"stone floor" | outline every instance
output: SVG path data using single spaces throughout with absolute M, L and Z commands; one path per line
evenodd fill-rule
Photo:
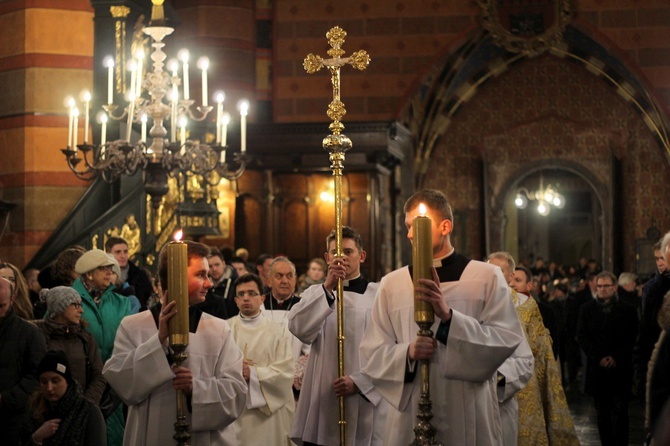
M 572 414 L 576 429 L 582 446 L 598 446 L 601 444 L 599 438 L 596 421 L 596 414 L 592 397 L 580 393 L 577 386 L 574 385 L 566 390 L 566 395 L 571 414 Z M 635 400 L 630 402 L 629 407 L 630 431 L 629 436 L 629 445 L 640 446 L 644 445 L 644 420 L 643 409 L 639 401 Z

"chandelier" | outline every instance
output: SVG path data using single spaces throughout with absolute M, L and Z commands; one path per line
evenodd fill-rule
M 231 116 L 223 110 L 224 92 L 216 92 L 216 139 L 214 144 L 206 144 L 186 137 L 188 121 L 203 122 L 215 107 L 209 105 L 207 75 L 209 60 L 203 56 L 196 63 L 202 74 L 202 105 L 194 107 L 195 101 L 190 97 L 189 74 L 189 54 L 187 50 L 180 51 L 178 57 L 181 62 L 182 76 L 178 76 L 180 63 L 175 60 L 168 63 L 167 72 L 164 68 L 167 55 L 163 50 L 165 37 L 173 33 L 174 28 L 165 25 L 162 0 L 152 0 L 153 4 L 151 22 L 142 30 L 150 39 L 152 68 L 144 70 L 145 58 L 143 50 L 136 51 L 130 64 L 131 78 L 125 103 L 122 107 L 114 103 L 113 85 L 114 81 L 114 59 L 110 56 L 103 61 L 108 73 L 107 100 L 100 115 L 101 141 L 95 145 L 89 137 L 91 93 L 82 93 L 84 113 L 84 135 L 81 144 L 78 133 L 80 113 L 73 98 L 68 98 L 69 122 L 67 147 L 61 150 L 71 171 L 80 179 L 90 180 L 99 176 L 111 184 L 123 175 L 130 176 L 142 170 L 145 191 L 151 196 L 154 207 L 159 207 L 163 197 L 168 191 L 168 176 L 187 175 L 200 175 L 208 182 L 217 177 L 233 181 L 241 177 L 249 160 L 246 150 L 246 119 L 249 109 L 249 102 L 245 100 L 239 102 L 241 138 L 239 151 L 232 151 L 227 145 L 227 127 Z M 109 121 L 126 121 L 125 138 L 107 142 L 107 126 Z M 133 142 L 133 126 L 140 127 L 139 138 Z M 147 125 L 150 120 L 151 124 L 147 137 Z M 170 136 L 165 126 L 169 122 Z
M 566 203 L 565 197 L 549 184 L 545 189 L 543 186 L 543 178 L 541 174 L 540 177 L 539 188 L 534 191 L 530 191 L 524 187 L 517 188 L 517 193 L 514 202 L 515 206 L 520 209 L 525 209 L 530 201 L 538 201 L 536 209 L 539 214 L 543 216 L 548 216 L 552 206 L 562 210 Z

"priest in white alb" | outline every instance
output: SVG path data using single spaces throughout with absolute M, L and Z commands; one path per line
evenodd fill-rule
M 243 352 L 243 361 L 242 374 L 248 385 L 246 409 L 235 422 L 238 428 L 239 445 L 290 446 L 289 433 L 294 419 L 295 405 L 292 389 L 294 374 L 294 362 L 291 350 L 292 336 L 284 328 L 260 310 L 265 297 L 261 294 L 263 285 L 262 280 L 256 274 L 245 274 L 237 279 L 234 285 L 235 293 L 235 301 L 240 311 L 238 315 L 228 320 L 234 339 Z
M 431 304 L 436 315 L 432 329 L 435 337 L 417 336 L 418 327 L 414 320 L 414 291 L 411 267 L 403 267 L 388 274 L 381 280 L 372 312 L 372 320 L 361 342 L 361 354 L 368 361 L 363 370 L 372 378 L 372 383 L 390 404 L 384 445 L 407 445 L 413 442 L 421 383 L 418 360 L 429 359 L 431 400 L 433 418 L 430 423 L 436 428 L 436 441 L 448 445 L 471 446 L 502 445 L 502 432 L 497 397 L 497 370 L 524 339 L 522 328 L 508 295 L 508 287 L 498 267 L 469 259 L 455 252 L 450 239 L 453 227 L 453 215 L 447 198 L 438 190 L 423 190 L 409 197 L 404 208 L 408 239 L 413 240 L 412 222 L 419 214 L 419 206 L 422 202 L 427 208 L 427 216 L 432 220 L 433 280 L 421 279 L 417 289 L 420 299 Z

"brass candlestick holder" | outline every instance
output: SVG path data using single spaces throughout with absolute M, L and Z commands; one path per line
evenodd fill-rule
M 430 397 L 430 360 L 422 359 L 420 362 L 420 369 L 421 389 L 420 398 L 418 404 L 418 411 L 417 415 L 418 423 L 414 429 L 415 437 L 412 446 L 442 446 L 435 439 L 436 429 L 431 425 L 432 413 L 432 403 Z M 419 336 L 434 337 L 431 328 L 434 320 L 426 321 L 417 322 L 420 328 L 417 334 Z
M 177 442 L 177 446 L 188 446 L 188 443 L 191 437 L 190 433 L 188 432 L 189 424 L 186 419 L 187 407 L 186 400 L 186 396 L 182 390 L 176 390 L 176 410 L 177 408 L 176 422 L 174 423 L 175 433 L 173 437 Z M 188 345 L 183 343 L 176 344 L 171 342 L 170 346 L 173 352 L 171 356 L 175 364 L 179 367 L 186 360 L 188 356 L 185 351 Z
M 333 120 L 329 127 L 332 134 L 323 139 L 323 148 L 329 152 L 329 158 L 334 178 L 335 210 L 336 256 L 342 256 L 342 175 L 345 152 L 352 147 L 351 140 L 345 135 L 341 133 L 345 126 L 340 121 L 346 113 L 346 109 L 340 99 L 340 68 L 348 63 L 358 70 L 366 69 L 370 61 L 369 55 L 363 50 L 353 53 L 350 57 L 342 58 L 344 51 L 341 47 L 347 34 L 344 30 L 338 27 L 334 27 L 325 34 L 331 47 L 327 52 L 331 59 L 325 59 L 310 53 L 305 59 L 303 65 L 308 74 L 315 73 L 324 67 L 328 68 L 331 74 L 331 80 L 333 87 L 333 101 L 329 104 L 327 115 Z M 343 282 L 340 278 L 337 285 L 337 330 L 338 352 L 338 376 L 344 376 L 344 339 Z M 339 396 L 339 411 L 340 445 L 344 446 L 346 442 L 346 422 L 344 396 Z

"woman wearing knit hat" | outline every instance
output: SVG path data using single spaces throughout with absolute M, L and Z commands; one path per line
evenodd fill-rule
M 72 287 L 59 286 L 48 290 L 43 288 L 39 297 L 47 303 L 47 317 L 42 321 L 36 321 L 45 338 L 48 350 L 64 350 L 69 359 L 72 367 L 72 374 L 82 388 L 85 398 L 98 405 L 107 384 L 102 375 L 102 362 L 96 342 L 92 335 L 85 330 L 86 322 L 82 318 L 83 311 L 81 297 Z
M 31 445 L 107 445 L 105 422 L 98 407 L 82 396 L 77 390 L 67 356 L 64 351 L 51 351 L 47 352 L 37 369 L 39 388 L 33 395 L 31 399 L 31 408 L 33 416 L 33 423 L 35 428 L 31 436 Z
M 80 257 L 75 266 L 75 272 L 81 276 L 75 280 L 72 288 L 78 292 L 82 300 L 83 317 L 88 323 L 87 329 L 93 336 L 98 346 L 103 364 L 108 360 L 112 353 L 116 333 L 122 319 L 130 313 L 130 303 L 129 299 L 112 291 L 115 286 L 111 281 L 114 263 L 104 251 L 98 249 L 94 249 L 87 252 Z M 121 405 L 107 418 L 109 446 L 121 445 L 123 440 L 124 418 Z

